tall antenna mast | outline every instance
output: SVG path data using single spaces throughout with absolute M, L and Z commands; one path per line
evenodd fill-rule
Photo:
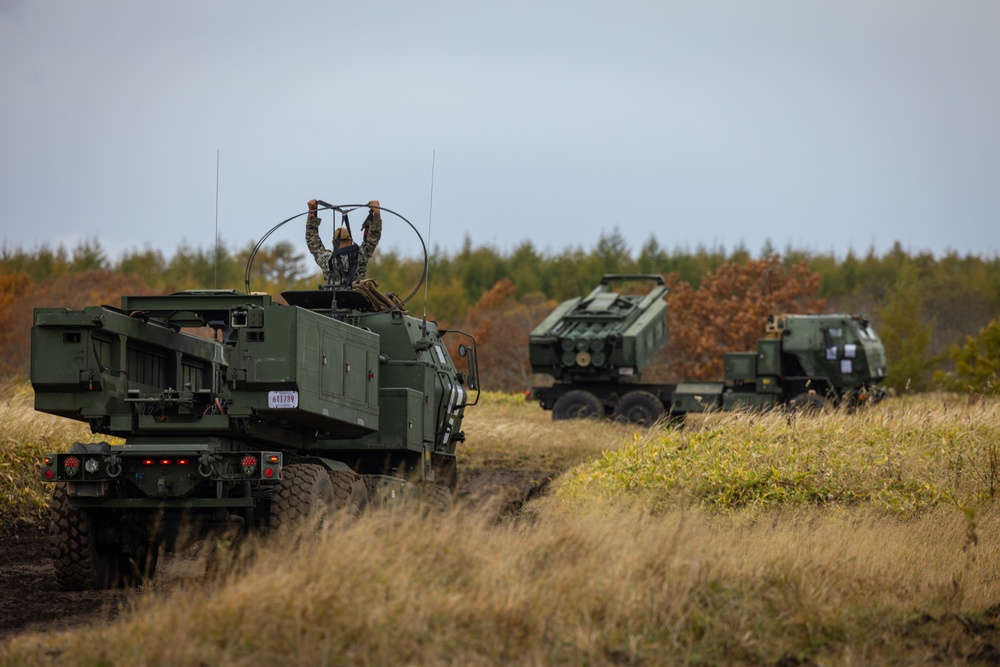
M 217 163 L 216 186 L 215 224 L 215 250 L 214 255 L 215 277 L 215 289 L 218 289 L 218 272 L 219 250 L 218 220 L 219 198 L 219 176 L 220 154 L 220 149 L 217 149 Z
M 433 253 L 433 247 L 431 241 L 431 233 L 433 202 L 434 178 L 435 167 L 436 150 L 432 151 L 432 165 L 430 189 L 430 198 L 428 222 L 428 238 L 427 245 Z M 423 322 L 422 326 L 424 333 L 426 333 L 427 305 L 429 274 L 424 281 L 424 305 Z

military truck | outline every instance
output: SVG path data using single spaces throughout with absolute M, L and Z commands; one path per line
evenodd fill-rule
M 154 576 L 160 549 L 172 551 L 217 532 L 281 531 L 317 514 L 359 513 L 367 507 L 403 507 L 426 511 L 447 511 L 456 485 L 456 445 L 465 439 L 462 424 L 465 408 L 479 401 L 475 340 L 463 332 L 439 330 L 435 323 L 406 314 L 401 307 L 375 303 L 360 291 L 332 289 L 282 292 L 285 302 L 248 292 L 207 290 L 155 296 L 123 296 L 120 307 L 37 308 L 31 335 L 31 376 L 36 410 L 86 422 L 94 433 L 115 437 L 112 443 L 74 444 L 65 452 L 45 455 L 41 480 L 55 483 L 51 509 L 51 534 L 56 581 L 64 589 L 98 589 L 136 584 Z M 465 336 L 458 349 L 465 358 L 464 370 L 458 370 L 443 340 L 448 335 Z
M 526 395 L 544 409 L 552 410 L 554 419 L 612 416 L 621 421 L 649 425 L 662 417 L 681 422 L 686 414 L 716 410 L 767 409 L 781 405 L 806 409 L 843 404 L 853 406 L 880 400 L 886 393 L 877 385 L 886 377 L 885 349 L 866 319 L 859 315 L 835 314 L 787 314 L 770 316 L 756 351 L 724 354 L 724 377 L 722 381 L 663 384 L 641 382 L 641 374 L 668 341 L 666 286 L 661 276 L 608 274 L 588 295 L 563 302 L 529 334 L 529 357 L 533 373 L 552 376 L 553 385 L 532 387 Z M 627 285 L 629 289 L 613 290 L 617 285 Z M 647 285 L 636 294 L 635 285 Z

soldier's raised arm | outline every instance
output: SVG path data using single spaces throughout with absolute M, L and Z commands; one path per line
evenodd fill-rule
M 360 253 L 370 258 L 374 251 L 381 237 L 382 229 L 381 208 L 378 200 L 371 200 L 368 205 L 369 207 L 369 214 L 364 224 L 365 233 Z
M 369 205 L 369 214 L 363 225 L 364 232 L 363 241 L 359 249 L 357 260 L 356 280 L 362 280 L 366 279 L 367 266 L 373 254 L 380 239 L 382 231 L 381 209 L 378 200 L 370 200 Z
M 319 234 L 319 226 L 321 221 L 317 214 L 318 203 L 316 199 L 312 199 L 307 204 L 309 212 L 307 216 L 305 238 L 307 246 L 318 266 L 323 270 L 325 279 L 330 283 L 330 259 L 332 252 L 325 247 Z
M 317 214 L 318 203 L 315 198 L 306 203 L 309 211 L 306 222 L 306 230 L 305 237 L 308 248 L 316 258 L 318 252 L 325 250 L 324 245 L 319 235 L 319 226 L 321 221 Z

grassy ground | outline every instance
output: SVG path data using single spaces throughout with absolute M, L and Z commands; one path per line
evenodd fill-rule
M 33 408 L 33 395 L 29 385 L 9 385 L 0 387 L 0 487 L 0 534 L 8 532 L 21 525 L 40 521 L 45 514 L 51 487 L 42 483 L 39 474 L 39 465 L 44 454 L 67 449 L 74 442 L 88 442 L 100 440 L 93 437 L 88 426 L 83 423 L 35 412 Z
M 683 430 L 637 433 L 613 451 L 574 471 L 562 489 L 562 497 L 577 500 L 590 497 L 618 498 L 625 494 L 637 499 L 649 509 L 694 505 L 724 512 L 777 507 L 874 507 L 904 514 L 941 506 L 974 508 L 995 499 L 1000 490 L 1000 403 L 971 401 L 946 395 L 932 395 L 895 400 L 851 415 L 839 412 L 794 417 L 778 412 L 764 414 L 720 413 L 703 417 Z
M 996 443 L 1000 441 L 1000 407 L 944 397 L 893 400 L 860 415 L 831 414 L 810 419 L 744 415 L 710 415 L 679 431 L 655 428 L 639 431 L 605 422 L 550 422 L 550 415 L 516 398 L 490 396 L 469 415 L 461 464 L 469 468 L 553 470 L 576 465 L 549 497 L 526 508 L 521 517 L 498 523 L 492 517 L 469 509 L 432 522 L 377 513 L 291 543 L 252 545 L 244 565 L 214 581 L 198 577 L 173 590 L 149 589 L 119 622 L 54 636 L 21 635 L 0 652 L 0 665 L 41 664 L 117 665 L 384 664 L 749 665 L 996 664 L 1000 656 L 1000 517 L 994 506 Z
M 634 433 L 634 429 L 609 421 L 588 422 L 582 431 L 580 422 L 553 422 L 550 412 L 542 411 L 536 403 L 525 402 L 523 395 L 488 393 L 483 396 L 481 405 L 468 409 L 464 427 L 469 439 L 457 451 L 459 469 L 473 471 L 530 470 L 563 471 L 600 456 L 606 449 L 618 447 L 622 439 Z

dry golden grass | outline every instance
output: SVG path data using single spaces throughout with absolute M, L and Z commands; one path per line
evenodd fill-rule
M 975 529 L 980 544 L 970 547 L 964 521 L 956 513 L 932 513 L 906 523 L 882 515 L 776 514 L 764 520 L 720 520 L 701 511 L 674 511 L 655 516 L 619 507 L 577 514 L 541 512 L 533 522 L 495 526 L 473 513 L 459 513 L 433 524 L 376 515 L 293 545 L 266 545 L 246 569 L 215 585 L 197 579 L 181 590 L 147 596 L 124 621 L 56 636 L 25 635 L 13 640 L 0 664 L 118 665 L 397 664 L 565 664 L 774 664 L 783 659 L 813 660 L 817 664 L 958 664 L 983 652 L 998 633 L 976 633 L 968 628 L 990 620 L 983 612 L 1000 598 L 1000 519 L 992 512 Z
M 530 470 L 562 472 L 576 465 L 599 456 L 610 447 L 617 447 L 622 438 L 632 433 L 634 429 L 609 421 L 589 421 L 584 424 L 574 421 L 552 421 L 551 413 L 540 409 L 536 403 L 525 401 L 522 395 L 488 392 L 483 395 L 480 405 L 468 409 L 463 427 L 469 436 L 468 441 L 458 448 L 457 457 L 459 468 L 463 470 Z
M 46 453 L 65 450 L 74 442 L 89 442 L 97 440 L 83 423 L 35 412 L 33 408 L 33 394 L 28 384 L 0 386 L 0 499 L 0 534 L 22 524 L 38 521 L 44 514 L 52 488 L 42 483 L 38 473 L 41 460 Z
M 173 590 L 149 590 L 118 623 L 53 636 L 21 635 L 0 652 L 0 665 L 257 665 L 300 664 L 613 665 L 625 664 L 754 665 L 993 664 L 1000 642 L 996 606 L 1000 601 L 1000 514 L 973 473 L 954 487 L 977 502 L 963 511 L 953 501 L 917 504 L 902 512 L 874 497 L 824 503 L 794 498 L 750 504 L 695 503 L 696 489 L 666 485 L 660 504 L 651 503 L 652 484 L 627 486 L 609 503 L 607 488 L 586 479 L 596 464 L 587 464 L 569 477 L 558 495 L 533 505 L 521 517 L 502 522 L 466 508 L 432 522 L 376 512 L 351 525 L 338 525 L 293 543 L 256 545 L 245 566 L 222 579 L 196 578 Z M 973 444 L 987 448 L 998 422 L 996 403 L 969 406 L 941 397 L 889 402 L 869 414 L 823 416 L 813 422 L 779 419 L 714 415 L 680 433 L 654 429 L 648 432 L 596 422 L 553 422 L 537 406 L 492 396 L 467 418 L 467 464 L 486 468 L 509 464 L 539 469 L 603 454 L 602 461 L 622 463 L 639 442 L 653 447 L 687 437 L 687 448 L 713 451 L 710 433 L 733 449 L 751 451 L 773 435 L 786 434 L 767 464 L 776 471 L 794 470 L 821 432 L 826 449 L 887 445 L 894 468 L 905 478 L 931 478 L 961 451 L 963 475 L 976 465 L 963 447 Z M 958 441 L 951 448 L 938 441 L 951 427 Z

